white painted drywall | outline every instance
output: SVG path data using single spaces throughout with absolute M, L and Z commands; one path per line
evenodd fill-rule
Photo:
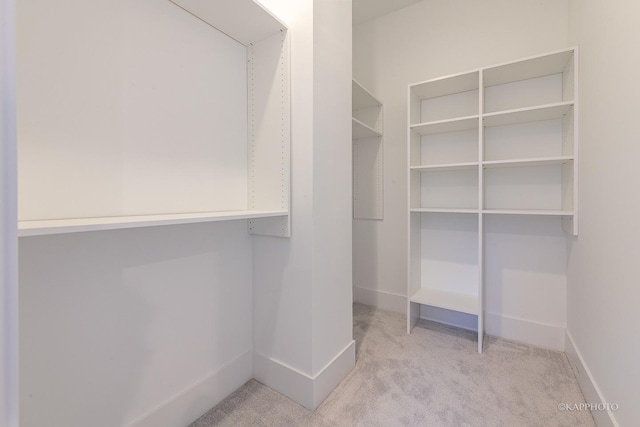
M 168 1 L 109 1 L 48 3 L 34 0 L 19 3 L 18 116 L 20 154 L 41 159 L 41 163 L 21 163 L 24 217 L 82 216 L 153 212 L 200 211 L 246 207 L 246 78 L 246 49 Z M 20 425 L 101 426 L 187 425 L 252 376 L 252 245 L 245 221 L 21 238 L 20 243 Z M 214 152 L 215 146 L 230 155 L 222 165 Z M 239 188 L 224 185 L 239 173 Z M 153 416 L 170 412 L 159 425 Z M 47 185 L 53 185 L 51 191 L 28 191 Z M 212 206 L 214 198 L 221 197 L 226 205 Z M 189 167 L 189 176 L 177 173 Z M 177 195 L 177 187 L 190 189 Z M 157 190 L 142 190 L 145 184 Z
M 302 372 L 310 373 L 312 369 L 312 340 L 311 329 L 313 246 L 313 118 L 313 0 L 291 2 L 286 0 L 270 0 L 261 2 L 283 20 L 291 30 L 292 132 L 292 199 L 292 234 L 290 240 L 259 236 L 254 236 L 253 252 L 254 256 L 254 337 L 253 341 L 255 352 L 282 363 Z
M 314 376 L 329 363 L 352 339 L 352 189 L 350 185 L 352 174 L 351 123 L 352 28 L 350 0 L 334 1 L 314 1 L 314 166 L 313 170 L 314 240 L 312 309 L 313 353 L 312 372 Z
M 15 2 L 11 0 L 0 0 L 0 7 L 0 216 L 0 425 L 8 427 L 18 427 L 18 293 L 17 270 L 17 214 L 16 175 L 15 77 Z
M 71 218 L 239 210 L 247 209 L 247 152 L 246 148 L 247 120 L 246 48 L 240 44 L 167 0 L 61 2 L 31 0 L 18 3 L 18 59 L 19 211 L 21 220 Z
M 439 1 L 427 0 L 353 28 L 354 76 L 385 104 L 384 221 L 354 220 L 354 281 L 356 300 L 400 311 L 406 308 L 403 299 L 406 295 L 406 208 L 407 84 L 559 49 L 567 46 L 568 1 L 491 0 L 480 2 L 469 0 Z M 509 324 L 523 319 L 535 328 L 552 331 L 547 338 L 552 341 L 562 334 L 566 319 L 566 242 L 558 220 L 543 219 L 521 219 L 491 220 L 487 225 L 487 256 L 494 260 L 486 267 L 486 311 L 497 315 L 498 320 L 487 326 L 487 332 L 504 336 Z M 543 341 L 536 344 L 557 347 L 563 342 L 553 344 Z M 540 258 L 540 253 L 553 255 Z
M 251 240 L 247 233 L 245 220 L 230 222 L 79 233 L 20 238 L 20 391 L 21 425 L 108 426 L 127 425 L 191 389 L 226 365 L 231 363 L 252 349 Z M 186 425 L 199 415 L 186 412 L 180 422 Z M 250 368 L 244 380 L 251 378 Z M 205 410 L 217 402 L 208 402 Z
M 640 73 L 639 26 L 640 4 L 630 0 L 607 2 L 592 0 L 570 1 L 570 41 L 580 45 L 580 193 L 580 235 L 572 242 L 568 273 L 568 330 L 604 401 L 619 404 L 619 410 L 612 415 L 620 426 L 636 425 L 640 417 L 637 401 L 640 378 L 640 337 L 637 326 L 640 322 L 640 294 L 638 264 L 638 244 L 640 229 L 636 224 L 640 202 L 635 186 L 640 178 L 637 163 L 640 153 L 637 123 L 640 89 L 637 80 Z M 606 417 L 604 413 L 597 413 L 595 418 Z
M 338 356 L 348 358 L 348 352 L 341 353 L 352 342 L 351 273 L 351 187 L 344 184 L 351 182 L 351 42 L 351 1 L 312 1 L 262 0 L 263 4 L 284 20 L 291 30 L 292 112 L 292 238 L 285 240 L 254 235 L 254 349 L 260 361 L 255 367 L 255 377 L 309 407 L 316 407 L 328 390 L 332 389 L 343 376 L 330 374 L 329 387 L 317 387 L 325 382 L 323 369 Z M 353 366 L 354 361 L 351 355 L 347 365 Z M 273 377 L 275 370 L 284 374 Z

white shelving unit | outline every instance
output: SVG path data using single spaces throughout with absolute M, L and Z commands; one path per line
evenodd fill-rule
M 172 7 L 161 7 L 167 24 L 166 49 L 138 55 L 130 54 L 126 45 L 118 45 L 118 53 L 129 61 L 110 73 L 81 59 L 85 53 L 81 44 L 65 43 L 67 57 L 78 58 L 79 63 L 61 59 L 57 62 L 35 58 L 31 51 L 22 52 L 19 68 L 22 78 L 18 102 L 18 122 L 24 124 L 18 134 L 19 164 L 19 236 L 26 236 L 232 220 L 247 220 L 249 233 L 290 237 L 290 97 L 289 38 L 286 26 L 254 0 L 228 2 L 200 0 L 171 0 Z M 183 29 L 190 25 L 204 48 L 207 64 L 217 72 L 180 79 L 182 70 L 194 70 L 178 53 L 182 50 L 190 52 L 197 47 L 181 45 L 174 28 Z M 82 95 L 99 92 L 95 82 L 101 80 L 108 84 L 121 84 L 112 90 L 121 98 L 115 98 L 106 92 L 94 97 Z M 63 90 L 65 99 L 55 99 L 36 89 L 40 83 Z M 143 72 L 173 66 L 177 68 L 173 81 L 164 73 Z M 37 53 L 48 50 L 29 41 L 22 44 Z M 109 55 L 110 43 L 100 38 L 105 56 Z M 102 58 L 92 47 L 94 62 Z
M 409 85 L 408 101 L 409 117 L 408 123 L 409 237 L 407 330 L 409 334 L 419 318 L 421 306 L 430 306 L 477 316 L 478 352 L 482 352 L 484 329 L 484 215 L 506 215 L 557 216 L 567 232 L 577 236 L 577 166 L 578 144 L 575 122 L 577 106 L 577 47 L 565 50 Z
M 352 116 L 353 162 L 353 211 L 354 219 L 383 219 L 384 194 L 383 189 L 383 131 L 384 113 L 382 103 L 356 81 L 352 80 Z

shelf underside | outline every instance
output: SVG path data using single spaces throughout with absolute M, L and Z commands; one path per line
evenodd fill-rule
M 571 112 L 573 106 L 573 102 L 562 102 L 557 103 L 503 111 L 485 113 L 482 117 L 483 126 L 490 127 L 506 126 L 532 122 L 552 120 L 562 118 Z M 466 116 L 446 120 L 415 124 L 411 125 L 410 129 L 421 136 L 459 132 L 476 129 L 478 126 L 478 116 Z
M 285 211 L 267 211 L 246 210 L 242 211 L 228 211 L 195 213 L 148 215 L 67 219 L 23 221 L 18 222 L 18 236 L 31 236 L 68 233 L 133 228 L 209 222 L 250 219 L 285 216 L 289 213 Z
M 483 115 L 483 126 L 488 127 L 506 126 L 531 122 L 559 119 L 570 113 L 573 106 L 573 102 L 561 102 L 557 103 L 537 106 L 496 112 L 487 113 Z
M 554 157 L 529 158 L 500 160 L 482 161 L 483 168 L 495 168 L 518 167 L 552 166 L 565 164 L 574 161 L 573 156 L 558 156 Z M 419 165 L 410 167 L 411 171 L 424 172 L 452 171 L 457 170 L 469 170 L 477 168 L 479 164 L 478 162 L 462 162 L 460 163 L 437 164 L 431 165 Z
M 573 58 L 574 52 L 572 49 L 555 53 L 499 65 L 485 69 L 483 72 L 483 82 L 486 87 L 503 84 L 554 74 L 565 72 Z
M 413 213 L 452 213 L 473 214 L 484 213 L 482 214 L 518 215 L 551 216 L 573 216 L 574 212 L 570 210 L 552 209 L 485 209 L 481 211 L 479 209 L 467 208 L 449 208 L 423 207 L 421 208 L 413 208 L 409 211 Z
M 420 99 L 425 99 L 439 97 L 474 90 L 478 90 L 479 86 L 479 71 L 466 73 L 450 76 L 435 79 L 424 82 L 411 85 L 410 90 Z
M 449 171 L 458 170 L 470 170 L 478 168 L 478 162 L 466 162 L 464 163 L 441 164 L 431 165 L 425 165 L 413 166 L 410 168 L 412 171 L 423 172 Z
M 476 129 L 478 128 L 478 116 L 468 116 L 464 117 L 451 119 L 417 124 L 411 126 L 411 130 L 422 136 L 427 135 L 434 135 L 438 134 L 458 132 Z
M 479 209 L 467 208 L 440 208 L 432 207 L 434 208 L 426 207 L 419 208 L 412 208 L 410 211 L 413 213 L 456 213 L 471 214 L 475 214 L 479 213 Z
M 354 118 L 352 118 L 352 139 L 361 139 L 365 138 L 378 137 L 382 136 L 382 134 Z
M 424 287 L 421 287 L 410 299 L 411 302 L 447 309 L 470 314 L 477 315 L 478 313 L 478 298 L 474 295 L 470 295 Z
M 573 161 L 573 156 L 558 156 L 556 157 L 533 158 L 529 159 L 511 159 L 507 160 L 485 161 L 483 163 L 483 168 L 492 168 L 515 167 L 542 166 L 550 166 L 566 164 Z

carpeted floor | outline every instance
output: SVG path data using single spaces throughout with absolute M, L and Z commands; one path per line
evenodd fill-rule
M 354 335 L 357 345 L 357 365 L 315 412 L 310 411 L 254 380 L 250 381 L 194 423 L 190 427 L 229 426 L 490 426 L 522 427 L 527 426 L 596 426 L 589 411 L 562 411 L 558 409 L 560 403 L 580 403 L 584 400 L 565 355 L 486 336 L 484 353 L 478 354 L 474 334 L 461 330 L 421 320 L 410 336 L 406 334 L 406 318 L 402 315 L 354 304 Z

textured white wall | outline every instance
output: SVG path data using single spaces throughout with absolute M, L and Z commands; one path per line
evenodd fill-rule
M 640 228 L 636 225 L 640 202 L 635 186 L 640 178 L 637 163 L 640 153 L 637 123 L 640 88 L 637 81 L 640 70 L 639 30 L 637 18 L 640 14 L 640 4 L 630 0 L 607 2 L 591 0 L 571 1 L 570 40 L 581 47 L 580 92 L 581 101 L 580 118 L 580 236 L 572 243 L 568 279 L 568 331 L 606 402 L 619 404 L 619 410 L 613 414 L 620 426 L 636 425 L 640 417 L 637 399 L 640 380 L 640 337 L 637 326 L 640 322 L 640 294 L 638 264 L 638 242 L 640 238 Z
M 407 84 L 567 47 L 568 1 L 493 0 L 480 2 L 470 0 L 438 1 L 427 0 L 354 28 L 354 76 L 385 104 L 384 221 L 354 220 L 354 280 L 356 300 L 359 294 L 364 301 L 404 312 L 407 280 L 406 265 L 406 188 Z M 555 336 L 565 326 L 566 276 L 565 239 L 558 220 L 551 222 L 547 219 L 534 220 L 520 219 L 491 220 L 487 225 L 488 256 L 493 260 L 487 266 L 487 312 L 553 327 Z M 553 253 L 553 257 L 539 258 L 540 253 Z M 499 328 L 493 328 L 490 333 L 501 334 Z

